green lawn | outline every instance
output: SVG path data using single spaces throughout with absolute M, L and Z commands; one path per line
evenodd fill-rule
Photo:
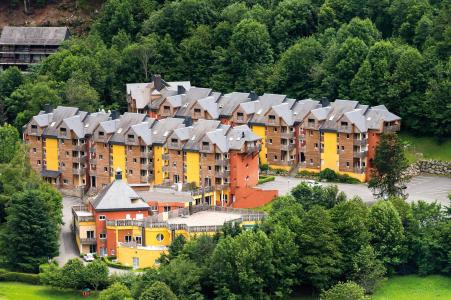
M 408 145 L 406 155 L 410 162 L 413 162 L 420 159 L 431 159 L 445 161 L 451 161 L 451 139 L 447 139 L 447 140 L 440 143 L 435 139 L 431 137 L 416 137 L 412 135 L 405 133 L 401 133 L 400 136 L 403 141 L 407 142 Z
M 24 299 L 29 300 L 64 300 L 87 299 L 95 299 L 98 297 L 92 296 L 87 298 L 83 298 L 80 292 L 72 291 L 62 291 L 43 286 L 39 286 L 21 283 L 13 282 L 0 282 L 0 300 L 20 300 Z
M 422 277 L 414 275 L 410 275 L 406 276 L 398 276 L 391 278 L 380 286 L 371 298 L 373 300 L 387 300 L 391 299 L 402 300 L 440 300 L 451 299 L 451 277 L 447 277 L 438 275 L 433 275 L 425 277 Z

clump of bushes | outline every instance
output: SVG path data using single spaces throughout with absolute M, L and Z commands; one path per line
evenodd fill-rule
M 126 266 L 122 264 L 115 262 L 114 262 L 111 260 L 116 258 L 114 257 L 102 257 L 102 260 L 110 267 L 118 269 L 130 270 L 133 268 L 130 266 Z
M 11 281 L 20 282 L 37 285 L 40 284 L 39 275 L 40 274 L 37 274 L 16 272 L 7 271 L 9 270 L 0 269 L 0 281 Z
M 363 288 L 357 284 L 351 281 L 344 283 L 340 282 L 322 293 L 320 298 L 326 300 L 340 300 L 344 299 L 353 300 L 361 300 L 365 299 L 365 292 Z
M 275 176 L 263 176 L 261 175 L 258 181 L 258 184 L 262 184 L 268 182 L 273 181 L 275 180 Z
M 287 175 L 288 173 L 288 171 L 283 169 L 271 168 L 268 169 L 270 170 L 272 174 L 279 175 Z
M 303 178 L 316 179 L 318 178 L 318 173 L 305 170 L 300 170 L 296 176 L 297 177 Z
M 261 172 L 265 172 L 269 170 L 269 168 L 268 164 L 260 164 L 260 165 L 259 167 Z
M 339 174 L 332 170 L 328 168 L 325 168 L 327 169 L 321 171 L 318 175 L 318 176 L 320 180 L 324 180 L 330 182 L 348 183 L 352 184 L 361 182 L 358 179 L 350 177 L 349 175 L 345 174 Z

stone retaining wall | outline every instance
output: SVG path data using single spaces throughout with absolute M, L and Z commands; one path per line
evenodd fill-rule
M 440 161 L 430 160 L 420 160 L 410 166 L 406 173 L 411 176 L 416 176 L 422 173 L 429 174 L 449 176 L 451 176 L 451 162 Z

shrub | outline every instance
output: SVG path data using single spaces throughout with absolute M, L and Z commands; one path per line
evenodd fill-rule
M 26 273 L 15 272 L 11 272 L 6 270 L 0 270 L 0 281 L 11 281 L 20 282 L 37 285 L 40 283 L 39 276 L 38 274 Z
M 268 164 L 260 164 L 260 165 L 259 167 L 261 172 L 268 171 L 269 167 Z
M 330 182 L 350 183 L 351 184 L 355 183 L 359 183 L 361 182 L 357 179 L 351 177 L 347 174 L 339 174 L 332 170 L 328 168 L 325 168 L 327 169 L 321 171 L 318 175 L 320 180 L 324 180 Z
M 325 300 L 344 300 L 342 299 L 351 300 L 361 300 L 365 299 L 364 289 L 357 284 L 351 281 L 344 283 L 340 282 L 332 287 L 328 290 L 322 293 L 320 299 Z
M 275 180 L 275 176 L 260 176 L 260 179 L 258 180 L 258 184 L 262 184 L 268 182 L 273 181 Z
M 284 175 L 288 174 L 288 171 L 283 169 L 271 168 L 268 169 L 274 174 L 279 175 Z
M 126 266 L 120 263 L 114 262 L 111 261 L 110 258 L 106 257 L 102 257 L 102 260 L 110 267 L 118 269 L 130 270 L 133 268 L 130 266 Z
M 319 176 L 318 173 L 305 170 L 302 170 L 298 172 L 297 177 L 310 178 L 317 178 Z

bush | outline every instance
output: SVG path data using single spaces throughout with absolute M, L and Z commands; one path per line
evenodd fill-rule
M 268 164 L 260 164 L 260 165 L 259 167 L 261 172 L 264 172 L 269 170 L 269 168 Z
M 20 282 L 37 285 L 40 284 L 39 275 L 37 274 L 28 273 L 12 272 L 7 270 L 1 269 L 0 272 L 0 281 L 11 281 Z
M 300 170 L 302 171 L 299 171 L 296 177 L 307 178 L 315 179 L 318 178 L 319 174 L 318 173 L 305 170 Z
M 130 270 L 133 268 L 130 266 L 126 266 L 120 263 L 114 262 L 111 261 L 109 257 L 102 257 L 102 259 L 108 266 L 113 268 L 126 270 Z
M 288 173 L 288 171 L 283 169 L 271 168 L 268 169 L 274 174 L 279 175 L 287 175 Z
M 348 183 L 352 184 L 355 183 L 359 183 L 361 182 L 357 179 L 351 177 L 347 174 L 339 174 L 332 170 L 328 168 L 325 168 L 327 169 L 321 171 L 318 175 L 320 180 L 324 180 L 330 182 Z
M 351 300 L 360 300 L 365 299 L 364 289 L 357 284 L 351 281 L 344 283 L 340 282 L 328 290 L 322 293 L 320 299 L 325 300 L 344 300 L 342 299 Z
M 260 179 L 258 180 L 258 184 L 262 184 L 268 182 L 273 181 L 275 180 L 275 176 L 260 176 Z

